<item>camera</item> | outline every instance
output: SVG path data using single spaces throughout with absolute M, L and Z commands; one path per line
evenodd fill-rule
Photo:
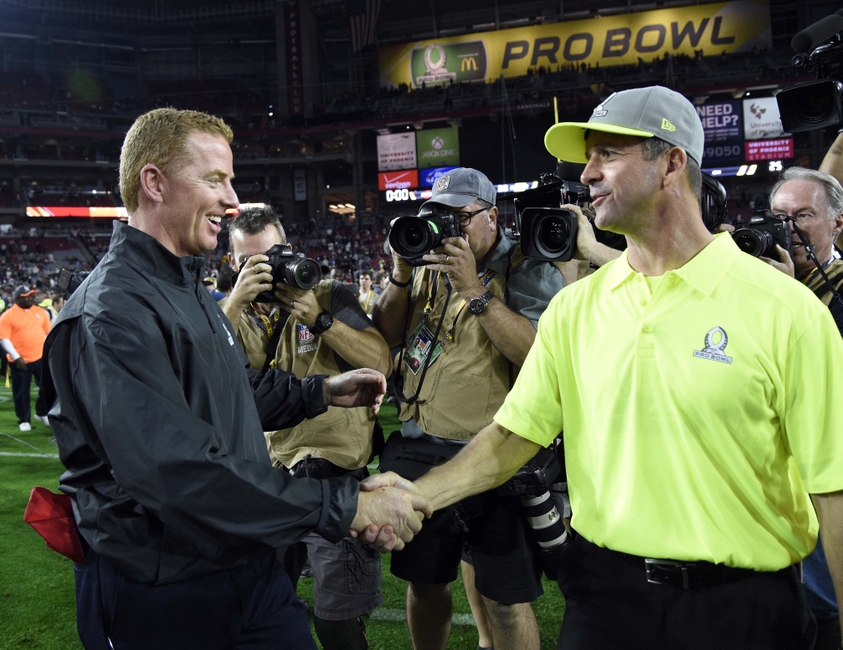
M 578 182 L 563 180 L 556 174 L 541 174 L 540 187 L 523 192 L 514 200 L 515 212 L 515 233 L 520 240 L 522 253 L 529 258 L 557 262 L 567 262 L 575 256 L 578 224 L 575 212 L 560 206 L 568 204 L 587 207 L 590 200 L 589 186 Z M 595 238 L 601 243 L 619 250 L 626 249 L 625 237 L 595 228 Z
M 321 269 L 319 263 L 312 259 L 297 255 L 288 244 L 276 244 L 264 254 L 269 258 L 268 263 L 272 268 L 272 280 L 273 286 L 280 282 L 305 290 L 313 288 L 321 280 Z M 278 302 L 272 290 L 259 293 L 255 298 L 255 302 Z
M 817 73 L 817 81 L 810 82 L 787 88 L 776 94 L 784 132 L 803 132 L 839 124 L 843 118 L 841 103 L 843 96 L 843 43 L 840 36 L 843 31 L 843 9 L 814 23 L 795 35 L 791 42 L 792 49 L 797 53 L 793 60 L 793 65 Z
M 541 450 L 511 478 L 497 489 L 497 494 L 504 497 L 513 496 L 519 497 L 523 514 L 533 537 L 539 548 L 539 560 L 546 575 L 551 579 L 556 579 L 559 560 L 567 537 L 567 531 L 564 524 L 563 515 L 566 511 L 565 496 L 556 486 L 567 484 L 556 481 L 565 481 L 564 462 L 559 456 L 563 450 L 558 438 L 550 447 Z
M 734 241 L 742 251 L 757 257 L 763 256 L 778 259 L 775 248 L 776 243 L 786 250 L 792 256 L 792 239 L 790 229 L 786 222 L 778 219 L 769 210 L 761 210 L 754 213 L 745 227 L 735 230 L 732 234 Z
M 401 217 L 396 220 L 389 234 L 388 241 L 391 248 L 411 266 L 422 266 L 428 263 L 421 258 L 440 245 L 445 238 L 459 237 L 461 233 L 458 219 L 447 207 L 432 203 L 427 203 L 421 207 L 418 215 Z
M 67 269 L 61 269 L 59 277 L 57 281 L 57 288 L 68 298 L 83 282 L 91 272 L 74 272 Z
M 799 132 L 823 128 L 840 123 L 843 116 L 841 112 L 841 97 L 843 97 L 843 84 L 836 80 L 825 80 L 812 82 L 782 90 L 776 96 L 784 131 L 789 132 Z

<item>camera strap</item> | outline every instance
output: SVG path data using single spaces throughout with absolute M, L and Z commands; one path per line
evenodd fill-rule
M 826 273 L 824 268 L 834 257 L 824 264 L 820 264 L 816 255 L 813 247 L 808 239 L 793 219 L 792 223 L 794 229 L 799 236 L 807 252 L 807 254 L 816 267 L 815 271 L 821 275 L 828 290 L 839 303 L 843 306 L 843 296 L 838 292 L 833 283 Z M 814 272 L 813 272 L 804 279 L 803 283 L 807 285 Z

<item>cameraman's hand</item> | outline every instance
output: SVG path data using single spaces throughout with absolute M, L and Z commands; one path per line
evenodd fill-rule
M 564 209 L 572 210 L 577 216 L 577 249 L 575 257 L 578 259 L 589 260 L 589 254 L 593 246 L 597 243 L 592 224 L 579 206 L 571 204 L 567 204 L 560 206 Z
M 426 267 L 432 270 L 445 273 L 448 277 L 454 290 L 466 301 L 484 294 L 486 290 L 477 275 L 476 263 L 473 251 L 469 247 L 468 234 L 464 233 L 463 237 L 444 238 L 442 247 L 422 257 L 428 263 Z
M 573 204 L 565 204 L 560 207 L 573 211 L 577 216 L 577 250 L 574 258 L 590 261 L 597 266 L 602 266 L 608 262 L 620 256 L 621 252 L 597 241 L 592 223 L 583 209 Z M 594 213 L 586 209 L 591 217 L 594 218 Z
M 768 257 L 761 256 L 760 259 L 766 262 L 775 268 L 792 277 L 795 277 L 795 270 L 793 261 L 786 249 L 777 244 L 776 247 L 776 252 L 779 258 L 778 261 Z
M 13 364 L 16 369 L 22 371 L 28 370 L 27 369 L 27 365 L 23 358 L 22 357 L 18 357 L 18 358 L 14 360 Z
M 269 258 L 265 255 L 259 254 L 250 257 L 244 262 L 239 272 L 238 278 L 226 303 L 239 312 L 255 299 L 258 294 L 272 289 L 272 283 L 271 266 L 267 263 Z
M 306 326 L 311 327 L 315 324 L 317 316 L 321 312 L 321 308 L 318 303 L 315 295 L 312 290 L 305 290 L 283 283 L 276 284 L 275 294 L 281 303 L 283 308 L 289 312 L 291 316 L 297 319 Z

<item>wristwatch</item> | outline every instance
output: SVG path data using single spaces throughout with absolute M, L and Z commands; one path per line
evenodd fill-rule
M 494 296 L 491 291 L 488 291 L 480 296 L 470 300 L 469 305 L 469 309 L 472 314 L 478 315 L 484 312 L 487 306 Z
M 322 334 L 332 327 L 334 321 L 332 315 L 326 310 L 322 310 L 317 316 L 314 325 L 309 328 L 311 332 L 318 334 Z

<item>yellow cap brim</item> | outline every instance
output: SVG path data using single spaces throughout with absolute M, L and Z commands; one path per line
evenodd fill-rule
M 587 163 L 585 140 L 585 131 L 590 130 L 646 138 L 654 137 L 653 133 L 638 129 L 597 122 L 574 123 L 566 122 L 553 125 L 546 133 L 544 141 L 547 149 L 553 156 L 560 160 L 578 163 Z

